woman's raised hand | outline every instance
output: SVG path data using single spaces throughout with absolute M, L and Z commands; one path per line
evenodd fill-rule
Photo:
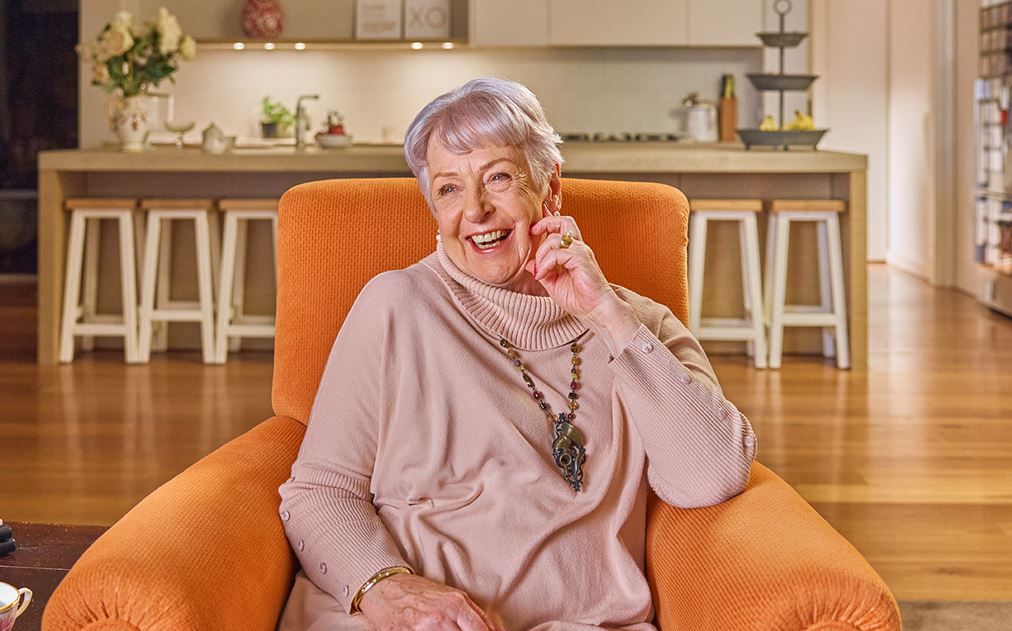
M 531 236 L 535 239 L 545 234 L 545 238 L 535 253 L 534 260 L 527 263 L 526 268 L 545 288 L 553 299 L 569 313 L 578 317 L 591 317 L 595 310 L 612 297 L 614 293 L 597 263 L 593 252 L 583 241 L 579 228 L 572 217 L 549 215 L 531 226 Z M 569 235 L 573 240 L 567 248 L 563 246 L 563 235 Z
M 378 631 L 408 630 L 489 631 L 499 631 L 489 616 L 464 592 L 421 576 L 409 574 L 397 574 L 379 582 L 363 595 L 360 604 L 360 610 Z
M 535 254 L 534 260 L 527 263 L 525 268 L 541 283 L 552 298 L 569 313 L 600 329 L 606 330 L 611 334 L 613 350 L 621 348 L 634 336 L 638 325 L 630 307 L 619 298 L 608 282 L 598 264 L 592 250 L 584 241 L 575 220 L 569 216 L 548 215 L 531 226 L 531 237 L 546 236 Z

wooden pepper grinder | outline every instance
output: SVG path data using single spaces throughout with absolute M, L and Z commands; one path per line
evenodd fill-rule
M 722 77 L 721 97 L 719 103 L 718 117 L 719 119 L 719 140 L 722 142 L 730 142 L 735 140 L 736 129 L 737 125 L 737 100 L 735 95 L 734 80 L 734 75 L 725 73 Z

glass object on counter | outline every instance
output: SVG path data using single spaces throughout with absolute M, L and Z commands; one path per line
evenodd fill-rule
M 179 149 L 183 149 L 184 145 L 184 134 L 195 127 L 195 122 L 191 121 L 179 123 L 173 121 L 167 120 L 163 123 L 166 129 L 176 134 L 175 148 Z

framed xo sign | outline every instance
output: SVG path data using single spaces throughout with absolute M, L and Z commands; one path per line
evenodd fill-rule
M 405 0 L 404 11 L 404 39 L 446 39 L 450 37 L 451 27 L 450 0 Z

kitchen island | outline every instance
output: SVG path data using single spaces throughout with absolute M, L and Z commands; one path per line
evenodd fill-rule
M 279 197 L 285 190 L 301 182 L 334 177 L 393 177 L 410 175 L 399 146 L 367 145 L 331 150 L 289 147 L 238 149 L 214 156 L 195 149 L 159 148 L 139 154 L 123 153 L 112 147 L 41 152 L 39 159 L 39 266 L 38 362 L 56 363 L 64 269 L 66 222 L 63 201 L 70 197 Z M 866 156 L 828 151 L 748 151 L 738 144 L 697 145 L 674 143 L 570 143 L 563 144 L 563 176 L 660 182 L 678 187 L 689 197 L 752 198 L 833 198 L 847 200 L 847 212 L 841 215 L 853 370 L 864 370 L 867 361 L 866 310 Z M 733 315 L 741 306 L 736 232 L 729 224 L 711 228 L 706 268 L 707 276 L 721 282 L 707 282 L 703 311 L 708 315 Z M 792 237 L 789 302 L 817 302 L 814 229 L 809 235 L 802 225 Z M 814 352 L 820 347 L 817 330 L 786 329 L 784 352 Z M 182 255 L 173 263 L 183 277 L 193 267 L 192 259 Z M 101 260 L 116 255 L 113 239 L 105 239 Z M 740 348 L 734 343 L 706 343 L 708 351 Z M 116 265 L 100 265 L 100 274 L 116 274 Z M 250 247 L 256 247 L 258 235 L 252 234 Z M 115 282 L 99 283 L 115 291 Z M 117 299 L 100 296 L 100 303 Z

